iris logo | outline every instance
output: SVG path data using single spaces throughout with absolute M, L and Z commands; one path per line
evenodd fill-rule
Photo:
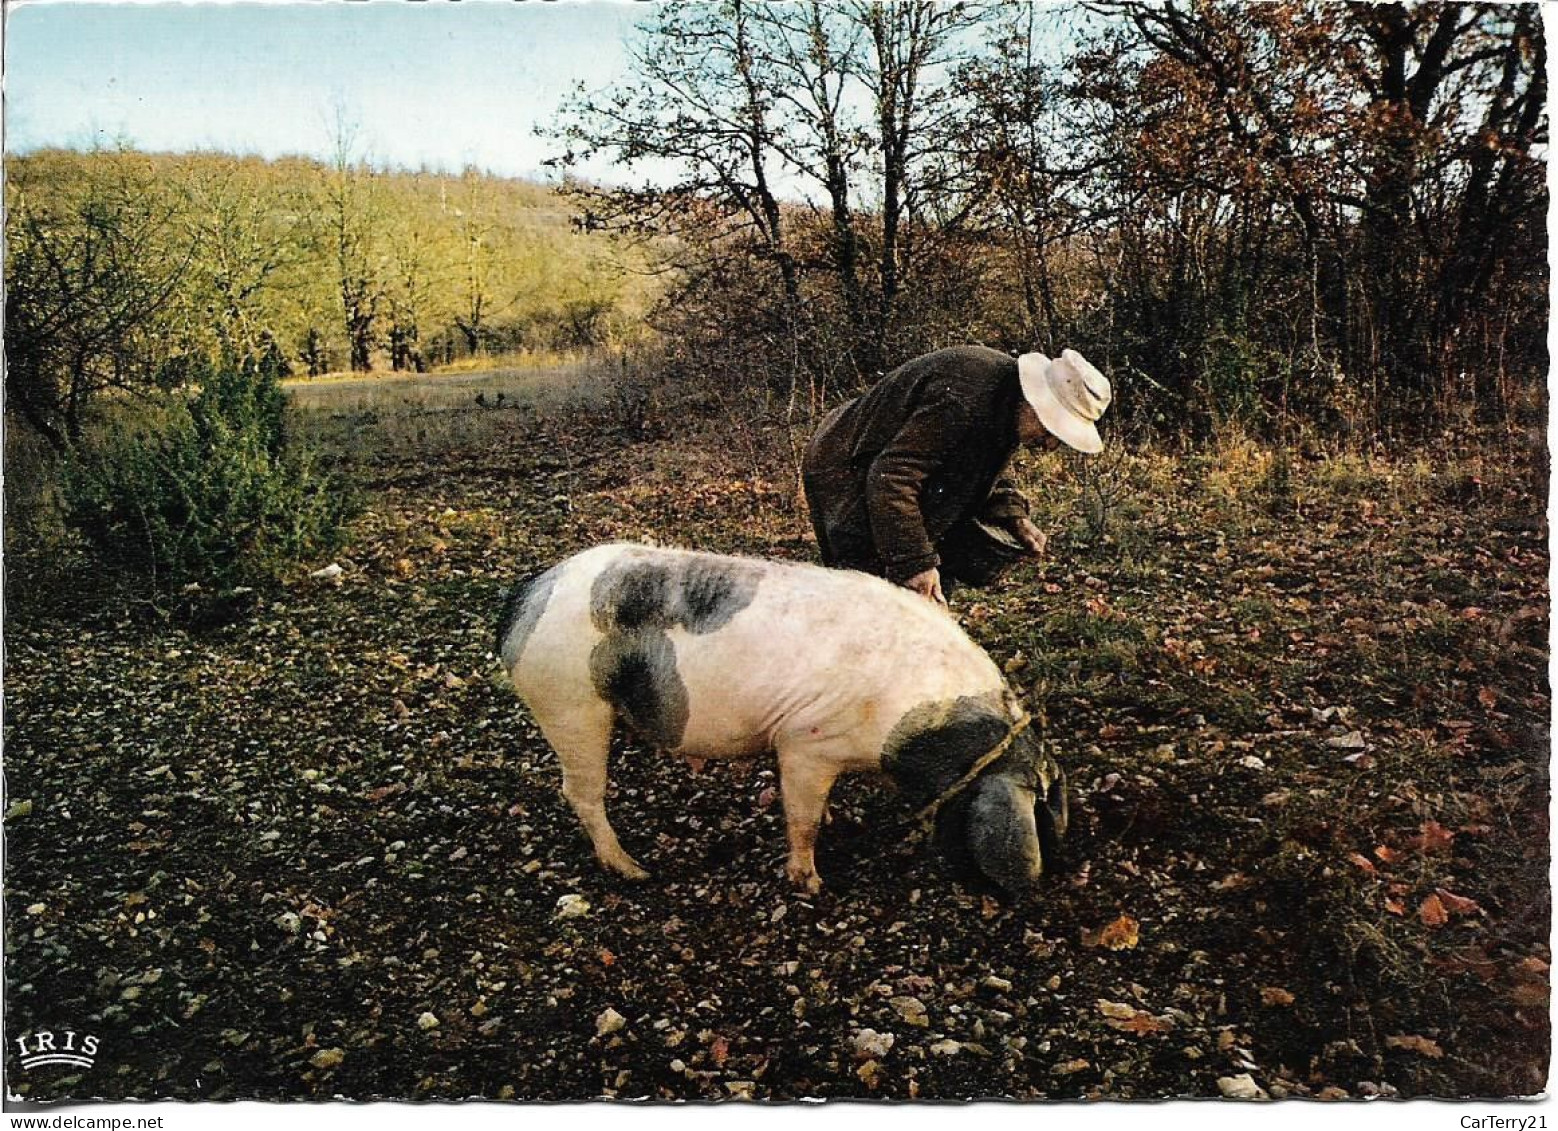
M 21 1052 L 21 1065 L 26 1069 L 61 1064 L 84 1068 L 92 1068 L 99 1045 L 96 1035 L 82 1035 L 69 1029 L 60 1034 L 49 1030 L 42 1030 L 14 1039 Z

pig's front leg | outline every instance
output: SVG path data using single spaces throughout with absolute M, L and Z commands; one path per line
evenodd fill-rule
M 814 852 L 819 825 L 827 811 L 827 798 L 838 771 L 839 763 L 824 744 L 799 742 L 781 745 L 778 752 L 782 801 L 786 818 L 789 853 L 786 872 L 791 882 L 809 894 L 817 894 L 823 885 L 815 867 Z

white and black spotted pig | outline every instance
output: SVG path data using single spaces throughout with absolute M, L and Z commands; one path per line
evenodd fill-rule
M 935 800 L 1005 737 L 1018 711 L 998 668 L 941 607 L 880 579 L 856 572 L 615 543 L 582 552 L 520 587 L 510 598 L 498 630 L 497 651 L 514 686 L 560 758 L 564 791 L 605 866 L 632 879 L 647 875 L 619 843 L 604 809 L 609 742 L 616 719 L 657 747 L 697 759 L 777 752 L 789 843 L 788 877 L 810 893 L 820 889 L 813 849 L 830 788 L 840 772 L 886 770 L 916 807 Z M 955 852 L 966 850 L 983 874 L 1013 893 L 1030 886 L 1057 852 L 1066 821 L 1064 776 L 1029 731 L 1022 731 L 1006 752 L 939 812 L 939 833 Z

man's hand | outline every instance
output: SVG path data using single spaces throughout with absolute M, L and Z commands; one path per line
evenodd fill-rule
M 1029 518 L 1021 516 L 1014 519 L 1012 527 L 1013 533 L 1017 540 L 1035 556 L 1042 556 L 1045 552 L 1047 545 L 1047 536 L 1035 526 Z
M 904 587 L 941 605 L 946 605 L 946 599 L 943 593 L 938 569 L 933 567 L 907 579 L 902 583 Z

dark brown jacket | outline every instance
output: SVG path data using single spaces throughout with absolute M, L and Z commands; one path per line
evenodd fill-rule
M 1026 502 L 1003 473 L 1018 445 L 1017 412 L 1022 397 L 1015 358 L 986 347 L 962 346 L 938 351 L 910 361 L 886 376 L 864 395 L 839 407 L 825 418 L 807 450 L 803 468 L 806 492 L 824 563 L 879 573 L 898 583 L 942 562 L 937 547 L 953 527 L 972 517 L 1004 524 L 1028 511 Z

